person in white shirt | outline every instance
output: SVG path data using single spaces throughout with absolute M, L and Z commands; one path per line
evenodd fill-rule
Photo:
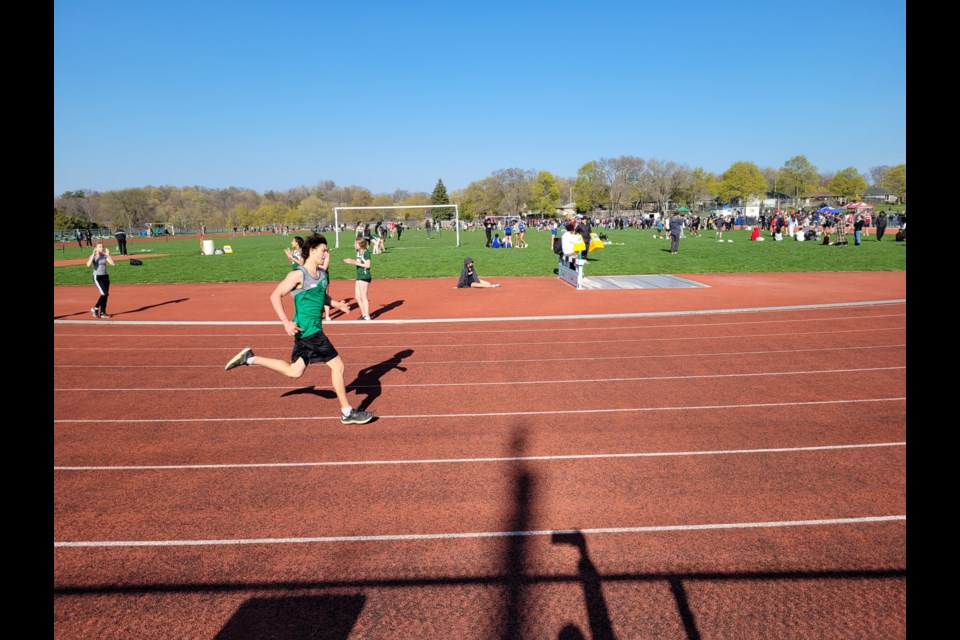
M 561 238 L 561 249 L 564 260 L 566 260 L 570 268 L 576 268 L 576 264 L 577 252 L 573 249 L 578 240 L 582 240 L 580 236 L 574 232 L 575 227 L 573 223 L 568 221 L 564 226 L 565 231 Z

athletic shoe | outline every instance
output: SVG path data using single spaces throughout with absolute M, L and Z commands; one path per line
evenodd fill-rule
M 373 319 L 368 315 L 366 316 L 361 316 L 359 320 L 370 321 Z
M 100 313 L 98 307 L 93 307 L 95 308 L 91 308 L 91 312 L 93 316 L 93 317 L 98 318 L 100 317 Z
M 231 359 L 226 365 L 224 370 L 226 371 L 242 365 L 246 366 L 249 364 L 248 360 L 255 355 L 250 347 L 245 348 Z
M 341 422 L 344 424 L 365 424 L 373 420 L 374 416 L 371 412 L 361 411 L 352 408 L 349 415 L 345 417 L 341 416 Z
M 102 319 L 110 319 L 111 317 L 111 315 L 104 313 L 102 313 L 98 316 Z
M 492 288 L 499 288 L 501 285 L 498 283 L 492 285 Z

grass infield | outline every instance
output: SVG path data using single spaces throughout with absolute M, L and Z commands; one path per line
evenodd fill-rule
M 764 231 L 764 242 L 749 242 L 749 231 L 724 232 L 722 242 L 718 242 L 713 231 L 682 238 L 678 255 L 669 254 L 670 239 L 655 239 L 655 231 L 623 230 L 616 231 L 595 230 L 609 235 L 609 245 L 590 254 L 586 275 L 667 274 L 680 273 L 906 271 L 906 242 L 896 242 L 890 232 L 879 243 L 874 235 L 865 236 L 860 246 L 853 245 L 853 233 L 848 234 L 848 246 L 832 246 L 786 239 L 777 243 Z M 133 257 L 140 253 L 168 255 L 143 260 L 142 266 L 132 266 L 124 259 L 108 269 L 114 284 L 280 281 L 290 266 L 282 250 L 290 245 L 291 236 L 266 234 L 258 236 L 212 236 L 216 249 L 230 244 L 234 254 L 200 256 L 200 240 L 195 236 L 150 242 L 128 241 L 128 251 Z M 484 231 L 460 232 L 461 247 L 456 246 L 455 232 L 446 230 L 428 240 L 423 230 L 405 232 L 400 240 L 387 238 L 385 253 L 372 256 L 372 278 L 446 277 L 457 280 L 465 256 L 473 257 L 480 277 L 525 276 L 552 276 L 557 265 L 549 232 L 527 231 L 528 249 L 487 249 Z M 352 229 L 340 234 L 340 247 L 331 250 L 330 277 L 336 280 L 353 280 L 356 267 L 344 263 L 343 258 L 354 257 Z M 90 285 L 92 271 L 84 265 L 54 267 L 54 285 Z M 54 261 L 89 257 L 93 249 L 71 243 L 54 245 Z M 115 242 L 107 241 L 106 246 L 115 254 Z M 329 244 L 334 245 L 333 233 L 327 233 Z

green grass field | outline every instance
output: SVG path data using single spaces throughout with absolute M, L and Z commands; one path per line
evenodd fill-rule
M 713 231 L 703 232 L 699 238 L 688 235 L 681 241 L 678 255 L 669 254 L 669 240 L 656 240 L 653 231 L 606 231 L 611 245 L 590 254 L 586 275 L 759 272 L 858 271 L 902 271 L 906 269 L 906 242 L 895 242 L 891 233 L 878 243 L 873 235 L 865 237 L 861 246 L 854 246 L 852 232 L 847 246 L 823 246 L 814 242 L 774 241 L 764 232 L 765 242 L 749 242 L 750 231 L 725 232 L 723 244 L 716 241 Z M 125 259 L 109 269 L 112 282 L 128 284 L 157 283 L 279 281 L 290 267 L 282 250 L 290 244 L 291 235 L 212 237 L 217 248 L 229 243 L 234 254 L 202 256 L 198 237 L 150 242 L 128 242 L 128 252 L 133 255 L 149 249 L 149 253 L 170 255 L 143 260 L 143 266 L 131 266 Z M 386 252 L 372 257 L 374 278 L 458 277 L 465 256 L 473 257 L 480 277 L 553 275 L 558 262 L 550 247 L 550 232 L 527 232 L 528 249 L 486 249 L 484 232 L 460 232 L 461 246 L 456 248 L 455 232 L 446 230 L 427 241 L 424 231 L 407 231 L 400 242 L 387 238 Z M 356 268 L 343 263 L 343 258 L 354 256 L 351 230 L 340 234 L 340 249 L 332 249 L 330 275 L 335 280 L 353 280 Z M 54 285 L 90 285 L 90 269 L 83 265 L 54 267 Z M 54 261 L 88 257 L 92 251 L 72 243 L 54 246 Z M 327 234 L 330 245 L 334 244 L 333 234 Z M 106 245 L 115 254 L 115 244 Z

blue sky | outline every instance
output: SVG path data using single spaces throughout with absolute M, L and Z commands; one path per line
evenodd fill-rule
M 156 185 L 252 188 L 261 193 L 331 180 L 380 192 L 431 191 L 440 177 L 450 192 L 503 168 L 519 167 L 571 178 L 589 160 L 627 155 L 675 161 L 719 173 L 741 159 L 776 168 L 795 155 L 804 155 L 822 171 L 906 162 L 906 6 L 902 0 L 719 3 L 699 0 L 594 2 L 378 2 L 169 0 L 163 3 L 93 0 L 56 0 L 54 6 L 54 195 L 77 189 L 107 190 Z

